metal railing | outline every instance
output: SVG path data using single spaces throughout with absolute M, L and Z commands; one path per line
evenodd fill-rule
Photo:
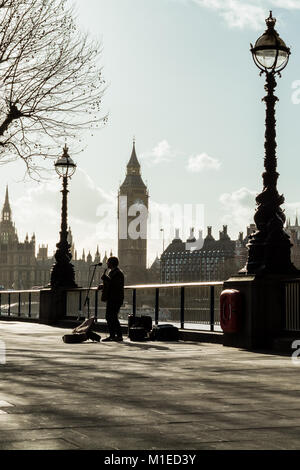
M 0 318 L 15 318 L 38 319 L 39 317 L 40 295 L 39 290 L 24 290 L 20 291 L 0 290 Z
M 223 282 L 194 282 L 192 283 L 137 285 L 125 287 L 125 301 L 120 311 L 120 320 L 126 322 L 129 314 L 138 315 L 150 315 L 155 323 L 165 322 L 176 324 L 181 328 L 199 329 L 214 331 L 218 329 L 221 331 L 219 319 L 219 302 L 220 296 L 223 286 Z M 89 308 L 90 315 L 94 316 L 98 320 L 105 320 L 105 304 L 100 300 L 101 292 L 95 288 L 91 288 L 89 295 L 89 303 L 86 302 L 87 289 L 75 289 L 67 292 L 67 297 L 66 316 L 71 318 L 85 317 Z
M 299 303 L 300 297 L 300 284 L 299 280 L 286 281 L 285 286 L 285 330 L 290 331 L 300 331 L 300 307 Z
M 162 322 L 177 324 L 181 329 L 216 330 L 221 331 L 219 319 L 220 301 L 220 295 L 223 288 L 223 282 L 195 282 L 189 283 L 139 285 L 125 286 L 125 301 L 120 311 L 120 320 L 127 323 L 129 314 L 138 315 L 150 315 L 156 325 Z M 29 290 L 0 290 L 0 319 L 4 320 L 10 318 L 33 320 L 39 320 L 40 300 L 40 291 L 35 289 Z M 90 289 L 88 301 L 86 302 L 88 288 L 80 288 L 67 291 L 66 302 L 66 318 L 85 318 L 89 309 L 91 315 L 100 321 L 105 319 L 106 304 L 101 301 L 101 292 L 94 288 Z M 300 331 L 300 279 L 284 281 L 284 305 L 283 326 L 285 331 Z
M 195 282 L 193 283 L 139 285 L 125 286 L 125 301 L 120 311 L 120 321 L 127 324 L 129 314 L 138 315 L 147 315 L 151 316 L 155 324 L 164 323 L 172 323 L 183 329 L 194 329 L 215 331 L 215 329 L 221 331 L 219 324 L 219 300 L 224 282 Z M 31 320 L 38 320 L 40 307 L 40 290 L 24 290 L 20 291 L 4 290 L 0 292 L 0 319 L 17 318 Z M 66 318 L 85 318 L 88 312 L 98 320 L 105 320 L 106 303 L 101 302 L 101 291 L 91 287 L 87 303 L 87 288 L 67 290 L 66 301 Z

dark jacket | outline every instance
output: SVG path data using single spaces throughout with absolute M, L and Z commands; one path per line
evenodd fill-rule
M 111 304 L 115 304 L 122 305 L 124 301 L 124 275 L 122 271 L 117 267 L 109 272 L 109 275 L 104 274 L 101 278 L 103 281 L 103 287 L 101 299 L 102 301 L 106 301 Z

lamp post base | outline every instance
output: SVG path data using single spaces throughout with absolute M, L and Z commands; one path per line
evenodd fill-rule
M 51 289 L 57 290 L 62 289 L 70 289 L 78 287 L 75 281 L 75 274 L 74 267 L 71 263 L 72 255 L 70 251 L 71 246 L 68 242 L 67 219 L 67 196 L 68 192 L 67 188 L 68 184 L 68 179 L 65 175 L 63 178 L 62 201 L 61 224 L 60 238 L 55 255 L 56 262 L 53 266 L 51 272 L 51 279 L 50 283 Z
M 242 305 L 241 309 L 238 313 L 240 316 L 240 328 L 238 332 L 234 333 L 224 333 L 223 345 L 226 346 L 242 348 L 253 350 L 262 349 L 273 349 L 276 340 L 284 335 L 286 331 L 286 317 L 288 313 L 286 307 L 286 285 L 288 281 L 295 280 L 300 282 L 300 274 L 298 270 L 298 275 L 243 275 L 241 274 L 231 278 L 224 282 L 223 289 L 234 289 L 239 291 L 242 296 Z
M 59 262 L 52 266 L 51 277 L 51 282 L 50 280 L 51 289 L 66 289 L 79 288 L 75 281 L 75 275 L 74 266 L 70 263 L 59 263 Z

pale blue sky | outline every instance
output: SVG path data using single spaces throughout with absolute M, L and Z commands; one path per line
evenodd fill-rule
M 102 40 L 103 46 L 102 62 L 104 75 L 109 86 L 103 101 L 103 110 L 109 112 L 108 126 L 92 136 L 88 133 L 82 138 L 87 148 L 76 161 L 81 169 L 72 179 L 70 198 L 70 218 L 76 245 L 81 253 L 83 247 L 95 251 L 95 243 L 99 243 L 100 251 L 116 249 L 116 240 L 103 239 L 97 228 L 97 208 L 102 201 L 112 202 L 120 181 L 124 179 L 126 165 L 131 153 L 132 139 L 136 135 L 136 149 L 142 165 L 143 178 L 148 184 L 151 200 L 157 204 L 204 204 L 204 226 L 212 225 L 215 238 L 223 224 L 227 222 L 230 235 L 236 239 L 239 231 L 245 231 L 246 224 L 253 221 L 255 193 L 260 192 L 262 185 L 261 174 L 263 170 L 265 109 L 261 99 L 264 95 L 264 81 L 251 59 L 250 46 L 265 30 L 264 20 L 271 9 L 278 19 L 277 30 L 292 50 L 290 62 L 278 82 L 277 94 L 280 100 L 277 106 L 279 191 L 285 194 L 287 214 L 293 218 L 297 208 L 300 214 L 300 142 L 299 138 L 300 106 L 292 103 L 292 84 L 300 78 L 300 0 L 77 0 L 75 3 L 79 24 L 94 37 Z M 58 236 L 58 226 L 60 199 L 57 184 L 15 183 L 23 168 L 20 162 L 0 167 L 0 179 L 3 197 L 8 182 L 18 231 L 22 237 L 27 232 L 36 231 L 38 243 L 48 242 L 52 249 Z M 162 243 L 158 240 L 150 243 L 149 260 L 160 250 Z M 194 165 L 188 164 L 192 156 Z

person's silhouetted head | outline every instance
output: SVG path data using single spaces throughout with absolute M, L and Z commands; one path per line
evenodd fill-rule
M 107 261 L 107 265 L 109 269 L 113 269 L 117 267 L 118 267 L 119 263 L 119 261 L 117 257 L 109 257 Z

